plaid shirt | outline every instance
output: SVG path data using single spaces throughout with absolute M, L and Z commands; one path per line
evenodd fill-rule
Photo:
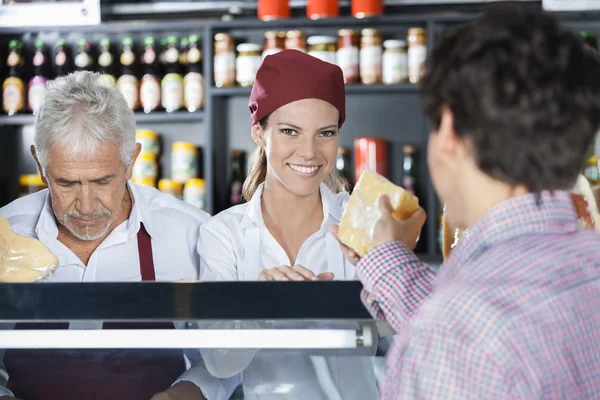
M 387 379 L 382 391 L 382 399 L 600 399 L 600 236 L 590 230 L 580 232 L 574 208 L 567 192 L 545 192 L 538 207 L 535 196 L 530 194 L 510 199 L 491 208 L 470 230 L 470 235 L 456 247 L 436 278 L 407 247 L 396 241 L 377 247 L 359 262 L 356 269 L 364 285 L 363 300 L 375 317 L 388 319 L 398 333 L 387 359 Z

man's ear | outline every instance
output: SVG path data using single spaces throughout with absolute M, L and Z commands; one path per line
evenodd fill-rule
M 142 149 L 142 145 L 140 143 L 136 143 L 135 149 L 130 160 L 126 173 L 126 178 L 127 180 L 131 179 L 134 165 Z
M 457 152 L 457 148 L 461 141 L 457 135 L 454 128 L 454 117 L 453 113 L 449 107 L 443 104 L 442 108 L 442 112 L 439 129 L 437 133 L 438 137 L 439 147 L 443 153 L 452 154 Z
M 255 143 L 259 146 L 264 147 L 266 144 L 265 139 L 264 137 L 265 133 L 260 124 L 253 124 L 251 130 L 251 135 Z
M 36 163 L 38 170 L 43 182 L 48 187 L 48 183 L 44 174 L 43 169 L 38 159 L 36 149 L 34 145 L 31 145 L 30 148 L 31 153 Z

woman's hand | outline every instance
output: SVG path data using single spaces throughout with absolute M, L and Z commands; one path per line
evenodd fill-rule
M 317 275 L 313 272 L 300 265 L 296 265 L 292 267 L 288 266 L 283 266 L 270 269 L 266 269 L 261 271 L 258 277 L 258 281 L 328 281 L 333 280 L 334 274 L 330 272 L 321 273 Z

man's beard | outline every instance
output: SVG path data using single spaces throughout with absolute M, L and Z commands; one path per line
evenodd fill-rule
M 108 210 L 101 211 L 95 209 L 92 213 L 84 214 L 74 211 L 65 213 L 62 223 L 69 231 L 72 235 L 81 240 L 86 241 L 91 241 L 99 239 L 105 235 L 115 219 L 112 217 L 112 213 Z M 106 225 L 96 233 L 90 232 L 90 226 L 84 227 L 85 231 L 84 233 L 78 230 L 77 225 L 70 222 L 70 218 L 89 219 L 100 217 L 107 217 Z

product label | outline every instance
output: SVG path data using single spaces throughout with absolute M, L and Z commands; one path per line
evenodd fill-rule
M 15 51 L 11 51 L 7 59 L 7 65 L 12 67 L 16 66 L 20 63 L 21 59 L 20 55 Z
M 161 89 L 160 84 L 157 78 L 152 75 L 147 74 L 143 76 L 140 86 L 140 99 L 142 108 L 147 112 L 154 110 L 158 107 L 161 101 Z
M 416 82 L 422 76 L 427 55 L 427 48 L 424 46 L 411 46 L 408 50 L 408 72 L 411 82 Z
M 146 49 L 143 55 L 143 62 L 148 65 L 153 64 L 156 58 L 156 54 L 154 50 L 152 49 Z
M 361 49 L 360 52 L 360 71 L 361 77 L 368 79 L 375 79 L 381 76 L 382 70 L 382 51 L 381 47 L 377 46 L 369 46 Z
M 204 102 L 204 81 L 201 73 L 191 72 L 185 75 L 184 82 L 184 103 L 188 111 L 192 112 L 201 108 Z
M 335 52 L 323 51 L 309 51 L 308 54 L 321 60 L 327 62 L 334 64 L 336 64 L 336 54 Z
M 175 111 L 181 108 L 183 104 L 183 80 L 180 74 L 173 73 L 169 73 L 163 77 L 161 86 L 162 92 L 162 105 L 167 112 Z
M 235 54 L 232 52 L 226 52 L 224 53 L 220 53 L 215 55 L 214 60 L 214 68 L 215 82 L 217 85 L 231 83 L 235 82 L 235 71 L 236 63 Z
M 107 86 L 115 86 L 117 81 L 116 80 L 114 76 L 110 74 L 106 74 L 104 73 L 100 75 L 99 80 L 101 83 Z
M 130 75 L 124 75 L 119 78 L 117 82 L 117 86 L 121 91 L 125 98 L 130 109 L 134 111 L 137 107 L 139 102 L 139 98 L 138 94 L 139 90 L 139 83 L 138 79 L 134 76 Z
M 44 54 L 40 51 L 38 51 L 34 54 L 33 61 L 33 65 L 35 66 L 39 66 L 43 64 L 45 60 Z
M 122 53 L 120 59 L 121 64 L 127 66 L 133 64 L 135 60 L 135 55 L 132 51 L 128 50 Z
M 58 66 L 62 66 L 65 64 L 66 60 L 66 53 L 63 51 L 61 51 L 57 53 L 55 57 L 55 64 Z
M 24 106 L 24 86 L 23 81 L 19 78 L 13 77 L 9 77 L 4 80 L 3 86 L 3 110 L 10 115 L 22 110 Z
M 46 93 L 46 86 L 47 80 L 45 77 L 37 76 L 31 79 L 29 83 L 28 98 L 29 108 L 33 113 L 34 115 L 38 113 L 43 103 Z
M 187 62 L 191 64 L 194 64 L 200 61 L 201 57 L 201 52 L 199 49 L 195 48 L 190 48 L 187 55 Z
M 390 84 L 399 83 L 403 81 L 407 80 L 408 75 L 407 66 L 407 57 L 406 53 L 398 53 L 386 52 L 383 56 L 383 83 Z
M 134 165 L 133 169 L 132 174 L 133 179 L 138 179 L 140 180 L 146 178 L 150 178 L 157 179 L 157 167 L 156 163 L 147 160 L 139 159 Z
M 101 53 L 98 59 L 98 64 L 103 67 L 107 67 L 111 65 L 113 61 L 113 57 L 110 52 L 105 52 Z
M 344 47 L 337 50 L 336 57 L 336 61 L 338 66 L 342 69 L 345 81 L 353 79 L 358 78 L 359 74 L 359 51 L 357 47 Z
M 174 48 L 169 48 L 165 53 L 164 58 L 165 56 L 165 61 L 169 63 L 177 63 L 179 59 L 179 53 L 178 49 Z
M 260 56 L 238 56 L 236 63 L 236 79 L 238 83 L 243 84 L 253 83 L 258 69 L 262 61 Z
M 89 65 L 90 61 L 90 56 L 86 53 L 79 53 L 75 58 L 75 65 L 80 68 L 85 68 Z

